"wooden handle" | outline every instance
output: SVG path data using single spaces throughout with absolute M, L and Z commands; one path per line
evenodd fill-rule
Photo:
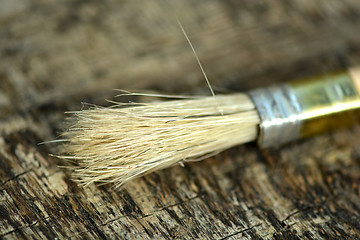
M 358 66 L 350 68 L 349 73 L 359 93 L 360 93 L 360 66 Z

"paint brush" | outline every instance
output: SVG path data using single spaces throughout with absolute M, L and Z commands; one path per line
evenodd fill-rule
M 86 185 L 94 182 L 107 183 L 114 183 L 118 187 L 130 180 L 156 170 L 163 169 L 187 160 L 197 160 L 235 146 L 256 140 L 261 148 L 275 147 L 302 138 L 341 127 L 346 127 L 359 121 L 360 111 L 360 68 L 351 68 L 350 70 L 307 79 L 294 81 L 281 85 L 258 89 L 243 93 L 148 103 L 115 103 L 110 107 L 94 107 L 76 112 L 70 118 L 70 128 L 62 134 L 67 139 L 64 144 L 62 158 L 75 161 L 74 172 L 76 178 Z

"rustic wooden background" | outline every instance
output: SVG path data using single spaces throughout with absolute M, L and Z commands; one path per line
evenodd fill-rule
M 186 94 L 210 94 L 191 51 L 176 22 L 176 15 L 180 19 L 195 47 L 216 92 L 233 92 L 321 73 L 360 63 L 360 5 L 358 0 L 304 0 L 282 1 L 246 0 L 190 0 L 176 1 L 154 0 L 108 0 L 104 1 L 68 0 L 0 0 L 0 238 L 9 239 L 76 239 L 80 238 L 113 239 L 240 239 L 360 239 L 360 125 L 344 130 L 297 142 L 276 150 L 261 150 L 253 143 L 231 149 L 201 162 L 188 163 L 151 174 L 128 183 L 123 190 L 114 189 L 112 185 L 81 187 L 70 179 L 72 174 L 57 166 L 67 164 L 47 154 L 57 153 L 58 145 L 39 145 L 40 142 L 54 139 L 58 136 L 67 111 L 81 109 L 81 101 L 103 105 L 117 93 L 112 89 L 145 90 Z

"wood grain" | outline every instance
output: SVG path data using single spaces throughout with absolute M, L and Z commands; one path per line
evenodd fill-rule
M 103 105 L 117 93 L 114 89 L 143 89 L 168 93 L 193 94 L 210 94 L 193 55 L 176 22 L 177 15 L 194 45 L 214 88 L 219 92 L 232 92 L 313 75 L 360 63 L 360 7 L 357 0 L 236 1 L 202 0 L 172 1 L 152 0 L 96 1 L 74 0 L 61 1 L 19 0 L 0 0 L 0 238 L 8 239 L 225 239 L 360 239 L 360 125 L 290 144 L 279 149 L 261 150 L 253 143 L 233 148 L 201 162 L 185 163 L 184 167 L 177 166 L 150 174 L 127 184 L 124 189 L 114 189 L 112 185 L 82 187 L 70 179 L 72 173 L 61 167 L 67 163 L 49 155 L 58 152 L 57 144 L 38 144 L 58 136 L 67 111 L 80 109 L 82 101 Z

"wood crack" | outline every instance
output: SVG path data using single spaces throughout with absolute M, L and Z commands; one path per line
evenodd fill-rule
M 1 187 L 0 191 L 4 190 L 6 188 L 1 188 L 3 187 L 9 182 L 10 182 L 16 179 L 21 176 L 26 174 L 32 171 L 33 171 L 34 168 L 31 168 L 14 176 L 6 180 L 2 183 L 1 183 L 0 187 Z
M 189 198 L 183 201 L 173 204 L 162 207 L 150 213 L 140 216 L 141 219 L 143 219 L 151 216 L 158 212 L 165 210 L 165 209 L 174 207 L 179 206 L 183 204 L 191 201 L 201 197 L 204 194 L 200 194 L 190 198 Z M 134 215 L 132 214 L 127 214 L 125 215 L 119 216 L 118 218 L 112 219 L 104 223 L 102 223 L 102 226 L 105 226 L 115 221 L 122 219 L 122 218 L 131 216 L 134 217 Z
M 0 234 L 0 237 L 4 237 L 13 233 L 17 231 L 32 227 L 33 226 L 34 226 L 39 223 L 46 220 L 50 219 L 50 217 L 46 217 L 44 218 L 38 219 L 33 222 L 33 223 L 20 226 L 14 229 L 9 231 L 2 234 Z
M 235 232 L 220 239 L 220 240 L 224 240 L 234 236 L 238 235 L 247 231 L 249 231 L 261 225 L 261 223 L 254 225 L 250 227 L 243 229 L 240 230 Z

